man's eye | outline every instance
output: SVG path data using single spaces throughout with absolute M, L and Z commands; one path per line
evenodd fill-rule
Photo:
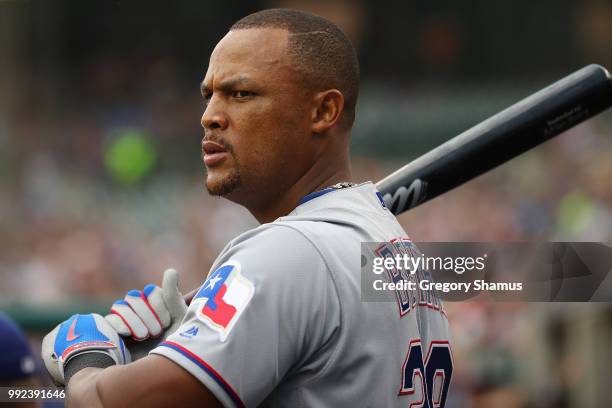
M 204 94 L 203 95 L 203 102 L 205 107 L 207 107 L 210 102 L 210 101 L 212 97 L 212 93 L 206 93 Z
M 254 93 L 253 92 L 245 91 L 234 91 L 232 94 L 233 97 L 238 98 L 244 98 L 249 97 L 254 95 Z

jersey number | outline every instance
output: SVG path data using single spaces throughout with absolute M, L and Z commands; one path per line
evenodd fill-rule
M 415 407 L 434 408 L 444 408 L 453 370 L 452 357 L 448 341 L 431 341 L 427 356 L 423 358 L 421 343 L 421 339 L 411 340 L 407 355 L 403 366 L 402 375 L 402 384 L 398 395 L 411 395 L 415 393 L 417 385 L 420 388 L 422 397 L 420 401 L 411 403 L 409 408 Z

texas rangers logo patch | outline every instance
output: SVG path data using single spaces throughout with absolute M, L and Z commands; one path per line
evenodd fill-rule
M 221 341 L 225 341 L 236 322 L 246 308 L 254 293 L 254 284 L 240 273 L 240 263 L 235 261 L 229 261 L 216 269 L 208 278 L 193 299 L 191 303 L 197 305 L 197 317 L 213 330 L 219 333 Z

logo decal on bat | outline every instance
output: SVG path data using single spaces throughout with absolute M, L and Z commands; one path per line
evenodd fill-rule
M 427 188 L 427 183 L 418 178 L 413 180 L 409 187 L 401 186 L 395 191 L 393 195 L 389 193 L 385 194 L 383 198 L 387 207 L 396 215 L 407 209 L 415 207 L 425 201 Z

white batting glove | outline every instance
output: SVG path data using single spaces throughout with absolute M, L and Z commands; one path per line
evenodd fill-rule
M 111 308 L 111 313 L 105 317 L 109 324 L 122 336 L 140 342 L 150 338 L 157 338 L 161 341 L 178 328 L 187 310 L 187 306 L 178 287 L 178 273 L 173 269 L 169 269 L 164 272 L 162 288 L 152 284 L 146 285 L 143 291 L 135 290 L 129 291 L 124 299 L 116 301 Z M 138 359 L 156 346 L 157 342 L 147 342 L 146 347 L 143 343 L 144 350 L 139 350 L 137 345 L 131 347 L 134 359 Z
M 45 336 L 42 343 L 42 357 L 48 372 L 56 384 L 65 385 L 65 367 L 72 358 L 86 354 L 92 354 L 89 360 L 94 361 L 96 357 L 93 353 L 110 357 L 115 364 L 125 364 L 131 361 L 130 354 L 119 335 L 108 323 L 103 317 L 97 314 L 89 314 L 85 315 L 74 315 L 60 324 L 52 331 Z

